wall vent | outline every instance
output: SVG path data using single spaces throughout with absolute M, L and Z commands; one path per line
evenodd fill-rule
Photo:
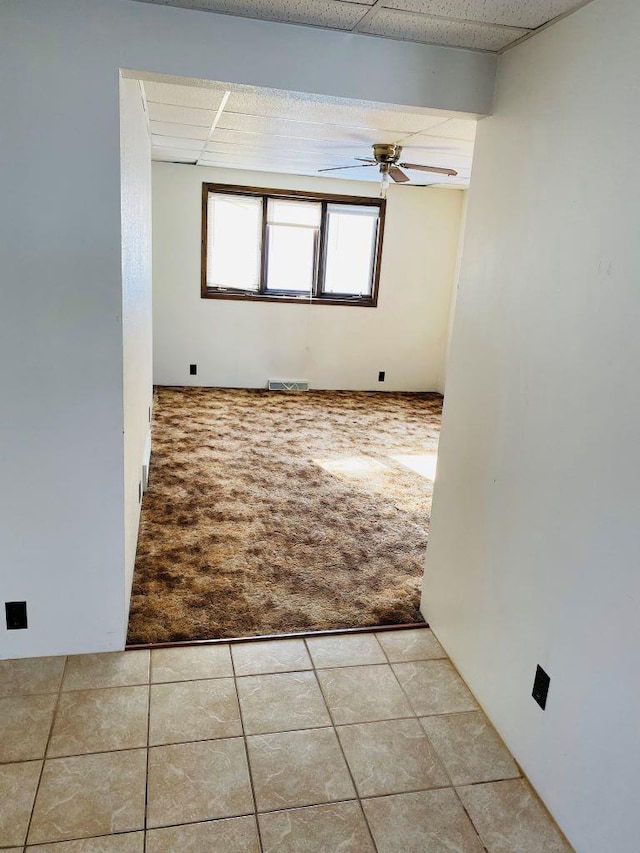
M 270 379 L 268 382 L 268 390 L 275 391 L 309 391 L 309 383 L 305 380 L 296 380 Z

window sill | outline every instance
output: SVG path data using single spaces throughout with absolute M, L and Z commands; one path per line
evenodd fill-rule
M 267 294 L 256 294 L 227 291 L 220 291 L 210 288 L 206 288 L 201 292 L 201 297 L 207 299 L 217 299 L 250 302 L 262 302 L 279 304 L 286 303 L 290 304 L 347 306 L 362 307 L 377 307 L 377 300 L 370 297 L 363 298 L 355 297 L 330 297 L 326 296 L 310 298 L 304 295 L 298 296 Z

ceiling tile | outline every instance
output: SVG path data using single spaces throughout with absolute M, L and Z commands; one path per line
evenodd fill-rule
M 368 129 L 336 127 L 319 123 L 315 124 L 274 118 L 267 118 L 223 112 L 218 125 L 219 129 L 232 130 L 254 133 L 282 136 L 293 140 L 298 139 L 333 140 L 343 142 L 361 143 L 367 148 L 376 141 L 376 132 Z
M 149 119 L 152 121 L 164 122 L 210 128 L 215 117 L 216 113 L 208 110 L 191 108 L 180 106 L 148 102 Z
M 215 113 L 227 88 L 225 84 L 214 82 L 206 85 L 183 85 L 151 81 L 144 81 L 145 96 L 148 102 L 178 105 L 182 107 L 190 107 L 209 110 Z
M 194 151 L 197 153 L 201 151 L 203 147 L 203 142 L 199 140 L 194 140 L 186 138 L 172 137 L 163 136 L 152 134 L 152 145 L 160 147 L 166 147 L 184 150 L 185 151 Z
M 330 142 L 320 143 L 304 140 L 290 140 L 280 137 L 258 136 L 250 134 L 234 133 L 232 137 L 224 137 L 224 131 L 216 132 L 207 146 L 207 150 L 217 150 L 234 151 L 240 153 L 262 152 L 266 157 L 271 153 L 285 152 L 290 154 L 345 161 L 363 155 L 363 147 L 359 145 L 336 145 Z
M 158 147 L 154 146 L 152 149 L 152 160 L 161 161 L 182 162 L 194 164 L 197 160 L 197 156 L 194 155 L 194 152 L 184 151 L 179 149 Z
M 444 144 L 428 145 L 421 144 L 423 137 L 417 144 L 409 146 L 403 148 L 401 160 L 411 162 L 436 165 L 447 167 L 457 168 L 456 164 L 461 165 L 470 165 L 472 158 L 472 153 L 449 148 L 446 146 L 446 140 L 441 141 Z M 434 140 L 437 144 L 441 140 Z
M 468 158 L 454 155 L 449 155 L 442 153 L 430 153 L 425 151 L 415 152 L 408 151 L 403 153 L 402 161 L 427 166 L 426 165 L 452 169 L 460 173 L 469 172 L 471 164 Z
M 232 91 L 225 112 L 233 112 L 254 115 L 285 118 L 343 126 L 393 130 L 410 133 L 436 126 L 445 120 L 440 116 L 424 114 L 417 111 L 413 113 L 380 108 L 322 102 L 306 97 L 280 96 L 255 92 Z
M 473 120 L 459 119 L 450 119 L 433 129 L 426 129 L 425 134 L 444 138 L 464 140 L 471 142 L 475 140 L 477 125 L 477 121 Z
M 206 155 L 200 162 L 204 165 L 215 163 L 230 168 L 249 169 L 263 171 L 271 171 L 279 173 L 288 173 L 292 171 L 298 173 L 302 171 L 310 175 L 317 175 L 318 168 L 322 168 L 322 163 L 319 167 L 314 163 L 306 161 L 273 159 L 261 157 L 254 158 L 249 156 L 234 157 L 215 152 Z
M 363 26 L 360 32 L 406 40 L 468 48 L 479 50 L 497 51 L 527 34 L 529 30 L 463 21 L 458 21 L 427 16 L 420 14 L 379 7 Z
M 371 4 L 367 2 L 341 2 L 341 0 L 150 0 L 159 4 L 208 11 L 281 22 L 303 24 L 339 29 L 350 29 L 363 17 Z
M 256 161 L 248 160 L 238 161 L 231 164 L 227 159 L 217 156 L 201 160 L 202 165 L 241 169 L 264 172 L 283 173 L 283 164 L 279 161 L 260 160 Z M 366 168 L 358 167 L 353 169 L 328 173 L 327 177 L 351 180 L 366 180 L 378 183 L 380 179 L 379 173 L 373 168 Z M 291 162 L 286 169 L 287 173 L 305 175 L 312 177 L 317 177 L 317 170 L 314 164 L 306 166 Z
M 313 167 L 321 168 L 325 166 L 348 164 L 354 160 L 348 155 L 342 158 L 323 154 L 285 150 L 258 148 L 244 148 L 240 149 L 226 143 L 209 143 L 203 153 L 203 157 L 215 156 L 230 157 L 247 160 L 266 159 L 275 161 L 304 162 Z
M 536 28 L 560 15 L 567 13 L 582 4 L 583 0 L 383 0 L 382 6 L 443 17 L 525 28 Z
M 162 136 L 177 137 L 203 141 L 207 139 L 210 128 L 170 122 L 160 122 L 151 120 L 150 124 L 152 134 Z

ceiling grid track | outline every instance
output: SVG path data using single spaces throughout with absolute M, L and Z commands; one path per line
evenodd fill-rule
M 368 9 L 360 20 L 352 27 L 351 32 L 362 32 L 361 28 L 375 15 L 377 9 L 382 6 L 383 0 L 375 0 L 372 6 Z
M 232 92 L 227 90 L 224 93 L 217 110 L 213 121 L 201 151 L 200 155 L 197 160 L 196 165 L 200 165 L 208 145 L 211 141 L 216 128 L 221 118 L 226 105 Z

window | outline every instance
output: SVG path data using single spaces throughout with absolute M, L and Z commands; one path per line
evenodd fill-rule
M 277 190 L 264 190 L 203 183 L 202 296 L 206 298 L 244 299 L 326 304 L 376 306 L 385 208 L 384 200 Z

